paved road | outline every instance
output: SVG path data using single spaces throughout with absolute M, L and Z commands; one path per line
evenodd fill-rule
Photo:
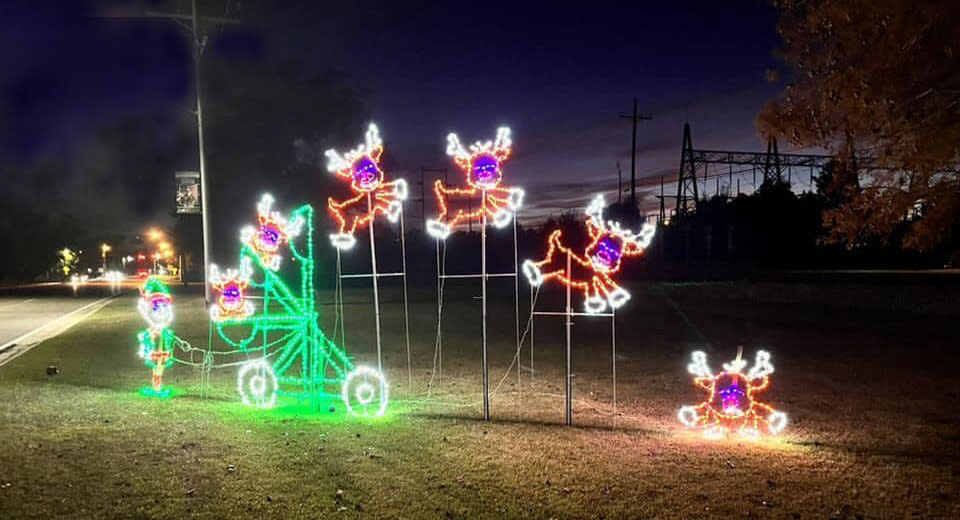
M 0 292 L 0 366 L 33 347 L 43 340 L 65 330 L 101 308 L 109 301 L 110 292 L 88 291 L 75 297 L 71 295 L 72 291 L 58 286 L 28 291 Z

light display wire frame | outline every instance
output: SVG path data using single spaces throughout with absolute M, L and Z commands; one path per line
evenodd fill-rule
M 435 372 L 438 376 L 438 384 L 442 384 L 442 353 L 443 285 L 447 279 L 470 279 L 479 278 L 481 282 L 481 334 L 482 392 L 482 418 L 486 421 L 491 420 L 489 378 L 487 324 L 487 279 L 492 278 L 514 278 L 515 286 L 515 344 L 517 360 L 517 370 L 518 392 L 520 391 L 521 371 L 519 360 L 521 349 L 519 317 L 519 270 L 517 240 L 517 221 L 518 211 L 514 211 L 513 220 L 514 272 L 488 273 L 486 246 L 488 220 L 485 212 L 480 216 L 481 226 L 481 273 L 468 273 L 446 274 L 444 256 L 441 253 L 441 241 L 446 248 L 446 240 L 436 236 L 438 288 L 436 358 Z M 481 190 L 481 205 L 487 195 L 485 190 Z
M 336 263 L 337 277 L 336 281 L 334 306 L 337 313 L 337 317 L 334 333 L 335 339 L 339 331 L 342 346 L 346 344 L 343 283 L 343 279 L 351 279 L 370 278 L 372 283 L 374 306 L 375 327 L 378 371 L 383 375 L 381 317 L 378 282 L 379 278 L 394 277 L 402 278 L 404 329 L 408 382 L 408 387 L 411 391 L 413 386 L 411 347 L 410 343 L 408 293 L 405 238 L 404 212 L 402 205 L 399 214 L 400 239 L 402 264 L 401 271 L 382 273 L 378 271 L 374 227 L 375 219 L 371 219 L 368 225 L 368 232 L 370 244 L 371 268 L 371 273 L 344 273 L 342 269 L 342 256 L 340 248 L 336 248 L 337 259 Z M 368 211 L 372 211 L 373 203 L 371 194 L 367 193 Z

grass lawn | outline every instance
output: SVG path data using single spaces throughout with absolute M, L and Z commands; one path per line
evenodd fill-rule
M 514 354 L 512 293 L 491 298 L 491 369 L 493 422 L 480 422 L 479 317 L 474 292 L 450 287 L 444 312 L 443 378 L 428 389 L 434 359 L 436 306 L 431 289 L 413 292 L 411 303 L 414 385 L 408 385 L 397 293 L 385 290 L 384 349 L 392 399 L 388 417 L 367 421 L 290 405 L 263 412 L 246 409 L 235 396 L 235 368 L 213 372 L 209 397 L 200 397 L 200 375 L 193 367 L 171 366 L 164 381 L 178 392 L 170 399 L 146 398 L 137 391 L 149 383 L 149 371 L 136 355 L 135 333 L 142 326 L 133 295 L 120 296 L 89 320 L 39 346 L 0 369 L 0 518 L 446 518 L 959 518 L 960 436 L 960 383 L 955 376 L 958 308 L 912 304 L 908 298 L 926 298 L 895 287 L 861 288 L 729 284 L 649 285 L 638 286 L 627 311 L 618 315 L 618 408 L 613 412 L 608 322 L 578 318 L 574 327 L 575 427 L 563 427 L 563 341 L 561 321 L 545 318 L 537 320 L 533 372 L 525 348 L 521 378 L 507 370 Z M 765 400 L 791 417 L 784 435 L 755 442 L 706 440 L 678 424 L 675 410 L 701 398 L 685 369 L 692 348 L 706 349 L 713 369 L 730 360 L 741 343 L 750 361 L 756 348 L 768 348 L 776 369 Z M 347 293 L 347 349 L 358 361 L 375 362 L 368 291 L 356 289 Z M 176 295 L 175 332 L 198 346 L 207 342 L 207 319 L 198 296 Z M 323 307 L 323 323 L 332 330 L 332 307 Z M 47 365 L 59 366 L 60 375 L 46 376 Z M 558 305 L 545 295 L 542 309 Z

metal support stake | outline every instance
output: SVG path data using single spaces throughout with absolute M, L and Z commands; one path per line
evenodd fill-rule
M 399 216 L 400 218 L 400 231 L 401 243 L 403 283 L 404 317 L 404 323 L 408 376 L 408 391 L 412 391 L 413 384 L 412 381 L 412 369 L 409 324 L 408 301 L 407 279 L 405 239 L 404 213 L 401 207 Z
M 483 406 L 483 420 L 490 421 L 489 388 L 488 367 L 487 344 L 487 292 L 486 287 L 487 283 L 486 254 L 486 237 L 487 217 L 485 209 L 483 210 L 481 222 L 481 269 L 482 291 L 481 299 L 482 301 L 482 366 Z M 486 190 L 482 190 L 482 194 L 481 207 L 486 209 Z
M 565 367 L 566 371 L 565 376 L 565 425 L 573 425 L 572 398 L 571 352 L 571 329 L 572 321 L 571 316 L 572 312 L 571 303 L 571 295 L 570 284 L 566 284 L 566 305 L 565 309 L 566 327 L 566 362 Z M 571 279 L 571 257 L 569 251 L 566 256 L 567 257 L 566 274 L 567 280 Z
M 438 275 L 437 282 L 437 332 L 437 369 L 438 385 L 442 384 L 442 297 L 443 299 L 442 288 L 443 281 L 442 274 L 442 267 L 440 249 L 440 239 L 436 239 L 436 246 L 437 268 Z
M 531 314 L 530 325 L 530 361 L 531 383 L 532 384 L 534 377 L 534 330 L 535 316 L 533 315 L 534 311 L 534 288 L 531 284 L 530 291 L 530 310 Z
M 336 266 L 337 278 L 335 288 L 335 300 L 334 302 L 335 310 L 338 314 L 338 320 L 340 332 L 340 345 L 345 354 L 347 350 L 345 339 L 345 315 L 343 311 L 343 301 L 344 297 L 343 293 L 341 252 L 339 248 L 336 248 Z M 337 330 L 335 328 L 334 333 L 334 340 L 336 341 Z
M 515 281 L 515 326 L 516 348 L 517 378 L 517 390 L 519 396 L 521 381 L 521 361 L 520 359 L 521 351 L 519 321 L 519 267 L 517 245 L 518 247 L 517 236 L 517 226 L 516 215 L 514 213 L 513 224 L 515 263 L 514 275 Z
M 383 375 L 381 337 L 380 314 L 380 309 L 378 291 L 377 268 L 375 241 L 374 222 L 372 218 L 369 225 L 369 232 L 371 256 L 371 266 L 375 314 L 375 324 L 378 370 Z M 368 212 L 373 214 L 372 195 L 367 192 Z
M 613 407 L 614 427 L 616 427 L 617 421 L 617 376 L 616 339 L 615 310 L 611 308 L 611 335 L 612 357 L 612 369 L 613 391 Z

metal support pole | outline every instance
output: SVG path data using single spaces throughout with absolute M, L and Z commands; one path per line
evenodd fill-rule
M 196 0 L 192 0 L 192 28 L 194 44 L 194 62 L 195 84 L 197 126 L 198 143 L 200 185 L 201 199 L 201 210 L 203 249 L 203 265 L 204 297 L 206 302 L 211 302 L 211 288 L 207 278 L 209 270 L 210 256 L 210 244 L 208 203 L 204 143 L 202 106 L 201 99 L 200 63 L 201 49 L 198 27 L 198 21 Z
M 521 368 L 520 357 L 521 351 L 519 323 L 519 278 L 518 274 L 520 271 L 519 266 L 518 255 L 517 226 L 516 215 L 514 213 L 513 224 L 515 267 L 514 273 L 515 283 L 515 327 L 516 349 L 517 371 L 517 390 L 519 395 L 521 380 Z
M 383 375 L 381 337 L 380 314 L 380 309 L 378 291 L 377 268 L 375 242 L 374 221 L 372 218 L 369 224 L 369 232 L 371 256 L 371 266 L 375 314 L 375 325 L 377 353 L 378 371 Z M 373 213 L 372 196 L 367 192 L 368 212 Z
M 485 209 L 482 214 L 481 229 L 481 267 L 482 293 L 481 297 L 482 305 L 482 370 L 483 402 L 483 420 L 490 421 L 489 389 L 487 343 L 487 310 L 486 241 L 486 235 L 487 217 Z M 486 190 L 482 190 L 481 208 L 486 208 Z
M 566 329 L 566 352 L 565 375 L 565 425 L 573 425 L 572 398 L 571 350 L 571 328 L 572 322 L 571 315 L 572 311 L 571 304 L 571 293 L 570 284 L 565 284 L 566 288 L 566 305 L 565 309 Z M 571 275 L 571 257 L 569 251 L 566 256 L 567 260 L 566 271 L 566 276 L 569 281 Z
M 436 242 L 437 274 L 438 272 L 437 285 L 437 364 L 437 369 L 438 385 L 442 384 L 442 297 L 443 299 L 442 288 L 443 281 L 442 274 L 442 268 L 440 250 L 440 239 L 438 238 Z
M 613 393 L 613 408 L 614 426 L 616 426 L 617 420 L 617 376 L 616 339 L 615 310 L 611 309 L 611 335 L 612 357 L 612 371 Z
M 530 326 L 530 361 L 531 383 L 532 384 L 534 377 L 534 325 L 535 321 L 533 313 L 534 313 L 534 288 L 531 284 L 530 291 L 530 309 L 531 313 Z
M 334 303 L 336 312 L 338 312 L 338 320 L 341 336 L 340 346 L 345 354 L 347 351 L 345 336 L 345 315 L 343 311 L 343 298 L 344 300 L 342 281 L 342 273 L 341 252 L 339 248 L 336 248 L 336 266 L 337 278 L 335 288 L 335 299 Z M 337 329 L 334 329 L 334 340 L 336 340 Z
M 404 324 L 407 362 L 408 376 L 408 391 L 412 391 L 412 366 L 409 327 L 408 299 L 405 239 L 404 213 L 401 207 L 399 216 L 400 220 L 401 251 L 402 255 L 403 287 L 404 315 Z

